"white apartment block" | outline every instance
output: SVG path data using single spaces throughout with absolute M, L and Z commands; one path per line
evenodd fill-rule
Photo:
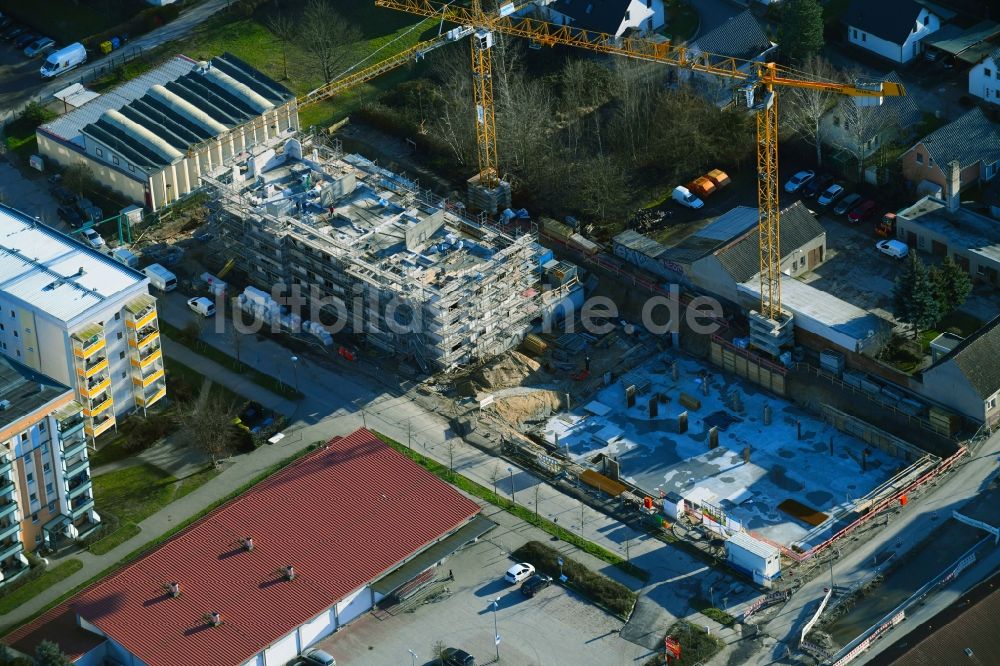
M 58 549 L 100 527 L 100 518 L 95 511 L 82 405 L 76 401 L 74 390 L 0 354 L 0 585 L 8 583 L 27 571 L 28 565 L 24 552 L 42 548 L 46 551 Z
M 149 294 L 146 276 L 13 209 L 0 204 L 0 351 L 21 363 L 75 389 L 85 417 L 85 433 L 92 439 L 115 426 L 117 417 L 134 410 L 145 409 L 164 397 L 166 389 L 155 299 Z

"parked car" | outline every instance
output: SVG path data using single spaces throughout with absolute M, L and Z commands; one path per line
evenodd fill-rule
M 192 311 L 205 317 L 211 317 L 215 312 L 215 305 L 211 300 L 205 297 L 195 297 L 187 300 L 187 305 Z
M 10 26 L 4 31 L 3 36 L 4 40 L 13 42 L 15 40 L 19 38 L 26 33 L 28 29 L 24 26 L 18 25 L 14 25 Z
M 882 253 L 897 259 L 902 259 L 908 256 L 909 248 L 904 242 L 893 239 L 878 241 L 875 247 Z
M 92 228 L 87 228 L 82 231 L 83 238 L 95 249 L 99 248 L 105 244 L 104 240 L 97 231 Z
M 530 598 L 551 585 L 553 581 L 552 577 L 544 574 L 535 574 L 521 585 L 521 593 Z
M 867 200 L 856 207 L 849 213 L 848 218 L 849 222 L 856 224 L 868 219 L 874 215 L 876 205 L 874 201 L 870 200 Z
M 33 32 L 25 32 L 13 42 L 15 49 L 22 50 L 42 36 Z
M 805 185 L 815 177 L 815 172 L 810 170 L 804 170 L 798 172 L 789 179 L 785 184 L 784 188 L 787 193 L 793 193 L 798 191 Z
M 717 188 L 715 182 L 706 176 L 701 176 L 692 181 L 686 186 L 689 191 L 699 197 L 705 198 L 714 193 Z
M 843 198 L 840 202 L 834 209 L 834 213 L 837 215 L 842 215 L 848 213 L 862 201 L 862 196 L 857 193 L 851 193 Z
M 71 204 L 75 199 L 75 195 L 74 195 L 61 185 L 54 185 L 51 190 L 52 195 L 62 204 Z
M 310 648 L 302 653 L 303 661 L 309 666 L 336 666 L 336 661 L 334 657 L 328 653 L 318 648 Z
M 834 183 L 825 189 L 819 196 L 817 202 L 818 206 L 830 206 L 842 197 L 846 192 L 845 188 L 840 184 Z
M 467 652 L 460 649 L 449 647 L 442 652 L 442 664 L 445 666 L 477 666 L 474 657 Z
M 816 197 L 834 182 L 834 177 L 829 174 L 821 174 L 809 181 L 802 189 L 803 196 L 809 198 Z
M 535 570 L 534 566 L 528 563 L 519 563 L 510 567 L 505 574 L 505 580 L 513 585 L 521 582 L 535 574 Z
M 696 196 L 687 188 L 683 186 L 678 186 L 673 189 L 672 198 L 683 206 L 693 209 L 699 209 L 704 206 L 704 202 Z
M 71 206 L 68 205 L 58 206 L 57 212 L 58 216 L 69 225 L 74 228 L 79 228 L 83 223 L 83 217 Z
M 55 47 L 55 42 L 53 39 L 46 37 L 40 37 L 26 47 L 23 52 L 26 57 L 32 58 L 42 54 Z

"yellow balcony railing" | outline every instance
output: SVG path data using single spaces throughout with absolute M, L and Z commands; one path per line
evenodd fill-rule
M 147 408 L 161 399 L 166 396 L 166 386 L 163 386 L 149 397 L 144 397 L 140 395 L 137 396 L 137 403 L 139 407 L 147 407 Z
M 78 342 L 74 342 L 74 354 L 79 358 L 87 359 L 97 352 L 105 348 L 106 342 L 102 336 L 85 343 Z
M 158 339 L 159 339 L 159 330 L 154 329 L 152 332 L 147 334 L 140 339 L 134 341 L 130 336 L 129 343 L 130 345 L 137 348 L 141 348 Z
M 109 429 L 115 424 L 115 420 L 112 416 L 94 426 L 93 421 L 89 420 L 85 426 L 85 432 L 90 436 L 95 438 Z
M 80 391 L 83 397 L 90 398 L 97 396 L 103 391 L 110 387 L 111 381 L 110 376 L 106 376 L 91 387 L 88 387 L 87 383 L 81 383 Z
M 133 375 L 133 384 L 140 385 L 144 388 L 148 387 L 156 381 L 164 376 L 164 370 L 161 368 L 144 377 Z
M 130 363 L 135 367 L 145 368 L 158 359 L 162 358 L 162 351 L 158 348 L 157 350 L 143 358 L 139 358 L 133 355 Z
M 157 316 L 157 312 L 155 308 L 151 308 L 149 312 L 136 319 L 130 319 L 126 321 L 127 326 L 136 329 L 140 329 L 154 320 Z
M 87 378 L 90 378 L 107 369 L 109 365 L 107 358 L 103 358 L 97 363 L 82 368 L 83 375 Z
M 110 408 L 113 403 L 112 397 L 109 394 L 105 399 L 95 406 L 91 408 L 85 408 L 83 411 L 84 415 L 88 417 L 94 417 Z

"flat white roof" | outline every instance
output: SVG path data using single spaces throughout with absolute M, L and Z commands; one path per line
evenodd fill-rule
M 87 102 L 100 97 L 99 93 L 89 90 L 79 83 L 75 83 L 53 94 L 56 99 L 64 102 L 68 105 L 77 108 L 81 106 Z
M 100 306 L 125 291 L 147 281 L 145 276 L 12 208 L 0 204 L 0 292 L 65 322 L 69 322 L 92 308 Z
M 769 544 L 756 539 L 744 532 L 736 532 L 726 541 L 744 550 L 760 557 L 766 560 L 772 557 L 779 555 L 779 550 L 775 547 Z

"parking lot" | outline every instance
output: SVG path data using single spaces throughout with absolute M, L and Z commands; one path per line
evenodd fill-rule
M 492 600 L 499 598 L 496 620 L 500 641 L 500 663 L 521 666 L 537 666 L 570 664 L 633 665 L 650 656 L 650 651 L 619 637 L 622 622 L 570 591 L 555 584 L 530 599 L 521 594 L 518 586 L 505 584 L 503 574 L 513 563 L 506 552 L 537 536 L 535 529 L 521 523 L 514 531 L 498 528 L 485 539 L 467 548 L 444 563 L 438 576 L 447 577 L 449 568 L 456 579 L 448 584 L 448 593 L 409 612 L 392 615 L 366 615 L 318 644 L 344 665 L 395 666 L 411 663 L 410 649 L 418 655 L 414 663 L 424 665 L 434 664 L 430 649 L 435 642 L 463 649 L 475 656 L 478 664 L 495 663 L 494 618 L 490 607 Z M 553 547 L 568 548 L 566 543 L 549 542 Z M 487 508 L 486 515 L 495 512 L 496 508 Z

